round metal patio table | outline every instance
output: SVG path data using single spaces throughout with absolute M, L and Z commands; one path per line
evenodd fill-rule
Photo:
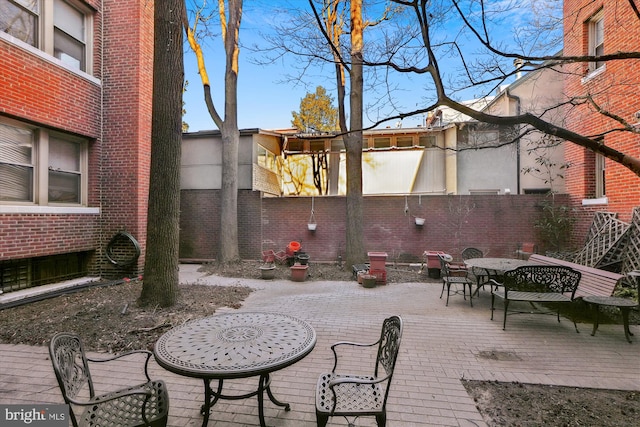
M 534 265 L 534 263 L 527 260 L 507 258 L 474 258 L 463 261 L 467 266 L 503 273 L 506 271 L 511 270 L 524 265 Z
M 535 263 L 523 259 L 503 258 L 485 258 L 475 258 L 464 260 L 465 265 L 472 268 L 476 268 L 485 271 L 487 279 L 484 283 L 477 283 L 477 288 L 475 292 L 476 296 L 478 293 L 480 288 L 491 283 L 489 279 L 493 279 L 499 282 L 501 281 L 500 276 L 505 272 L 521 266 L 530 265 L 535 265 Z
M 201 410 L 204 417 L 202 425 L 207 426 L 211 407 L 220 399 L 229 399 L 234 400 L 257 396 L 261 426 L 265 426 L 264 413 L 264 391 L 272 402 L 288 411 L 290 406 L 277 400 L 270 389 L 270 373 L 282 369 L 299 361 L 312 351 L 316 342 L 316 331 L 306 322 L 291 316 L 277 313 L 240 312 L 213 316 L 188 322 L 170 330 L 160 337 L 155 345 L 154 354 L 159 365 L 168 370 L 180 375 L 203 379 L 205 392 L 204 404 Z M 226 379 L 248 378 L 259 376 L 257 391 L 241 395 L 226 395 L 222 393 L 223 383 Z M 215 392 L 211 387 L 210 380 L 218 380 Z

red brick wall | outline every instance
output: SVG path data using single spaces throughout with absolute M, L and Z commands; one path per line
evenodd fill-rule
M 89 160 L 89 206 L 101 208 L 101 215 L 53 214 L 0 214 L 0 260 L 22 258 L 88 250 L 97 250 L 96 262 L 89 268 L 97 274 L 110 273 L 110 268 L 103 255 L 105 245 L 117 231 L 126 230 L 132 233 L 142 245 L 143 253 L 136 268 L 141 269 L 144 255 L 150 157 L 153 47 L 153 3 L 134 0 L 88 0 L 86 4 L 94 10 L 93 35 L 94 76 L 102 80 L 98 83 L 81 77 L 0 39 L 0 114 L 45 127 L 73 133 L 90 139 Z
M 103 247 L 116 232 L 126 230 L 141 243 L 142 251 L 138 266 L 141 270 L 143 264 L 146 235 L 146 222 L 150 160 L 153 46 L 153 2 L 142 2 L 131 0 L 104 0 L 105 15 L 104 20 L 104 73 L 103 77 L 104 93 L 104 126 L 102 198 L 103 228 Z
M 0 114 L 25 122 L 82 136 L 90 140 L 89 157 L 89 206 L 99 206 L 100 132 L 100 107 L 101 89 L 99 84 L 70 72 L 10 43 L 0 40 Z M 98 246 L 100 234 L 100 216 L 92 214 L 1 214 L 0 219 L 0 260 L 16 259 L 92 250 Z M 99 10 L 95 16 L 94 28 L 99 30 L 100 16 Z M 100 47 L 98 42 L 94 54 L 99 58 Z M 100 70 L 99 62 L 93 65 L 95 70 Z M 94 5 L 100 2 L 92 1 Z
M 536 195 L 508 196 L 432 196 L 426 197 L 410 196 L 406 200 L 410 212 L 405 216 L 405 196 L 364 197 L 364 221 L 365 247 L 367 251 L 386 251 L 391 259 L 407 262 L 418 259 L 425 250 L 442 250 L 457 255 L 467 246 L 479 247 L 489 256 L 513 256 L 520 242 L 538 242 L 533 223 L 539 217 L 544 196 Z M 249 191 L 241 193 L 239 200 L 239 229 L 241 257 L 245 259 L 259 259 L 263 249 L 284 250 L 290 241 L 300 241 L 303 250 L 311 255 L 313 261 L 335 261 L 345 250 L 345 228 L 346 202 L 344 197 L 317 197 L 313 201 L 317 230 L 311 233 L 306 227 L 311 213 L 312 199 L 308 197 L 290 198 L 260 198 L 259 193 Z M 219 224 L 219 198 L 216 191 L 184 190 L 181 196 L 181 227 L 180 258 L 185 259 L 216 259 Z M 414 216 L 427 218 L 423 227 L 415 225 Z M 566 197 L 558 196 L 558 203 L 566 202 Z
M 606 1 L 600 0 L 565 0 L 564 5 L 565 27 L 564 54 L 568 56 L 586 55 L 588 51 L 588 27 L 585 23 L 600 9 L 604 10 L 605 39 L 605 54 L 620 51 L 637 51 L 640 44 L 640 23 L 627 1 L 619 0 Z M 598 104 L 633 124 L 637 122 L 633 114 L 639 110 L 637 90 L 640 84 L 640 67 L 637 60 L 607 62 L 605 71 L 594 77 L 582 80 L 586 76 L 587 63 L 570 65 L 565 82 L 565 92 L 570 96 L 592 95 Z M 629 222 L 633 207 L 640 205 L 640 178 L 619 164 L 606 159 L 606 194 L 609 205 L 599 206 L 597 210 L 617 212 L 621 220 Z M 566 150 L 566 160 L 572 163 L 566 174 L 567 189 L 577 207 L 581 207 L 582 199 L 595 197 L 595 182 L 593 174 L 594 154 L 570 143 Z M 570 109 L 567 118 L 568 128 L 584 135 L 595 135 L 613 127 L 620 127 L 617 123 L 594 111 L 593 107 L 586 104 Z M 614 132 L 606 135 L 604 139 L 605 144 L 634 157 L 640 157 L 640 136 L 626 132 Z M 587 207 L 584 212 L 592 212 L 595 208 Z M 590 221 L 590 215 L 585 215 L 585 221 Z M 587 222 L 580 227 L 589 227 Z
M 94 83 L 67 71 L 60 67 L 53 66 L 47 61 L 0 39 L 0 88 L 0 113 L 5 115 L 92 138 L 98 138 L 100 130 L 99 104 L 100 100 L 100 87 Z
M 89 251 L 94 249 L 99 236 L 99 217 L 95 215 L 85 215 L 23 214 L 21 215 L 0 215 L 0 230 L 2 230 L 2 239 L 0 243 L 0 260 L 19 259 L 74 252 Z

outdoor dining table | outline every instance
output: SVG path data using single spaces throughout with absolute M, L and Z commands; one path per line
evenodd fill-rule
M 488 280 L 483 283 L 477 283 L 476 295 L 479 291 L 480 287 L 490 283 L 490 279 L 494 279 L 499 282 L 500 276 L 506 271 L 512 270 L 518 267 L 528 265 L 535 265 L 535 263 L 527 260 L 508 258 L 475 258 L 464 260 L 465 266 L 477 269 L 484 270 Z
M 204 416 L 202 426 L 207 426 L 211 407 L 220 399 L 229 399 L 234 400 L 257 396 L 259 413 L 260 425 L 265 427 L 264 412 L 264 391 L 275 405 L 284 407 L 286 411 L 290 410 L 290 404 L 278 401 L 270 389 L 270 374 L 293 364 L 302 359 L 312 351 L 316 342 L 316 331 L 307 322 L 285 314 L 260 312 L 239 312 L 213 316 L 187 322 L 170 330 L 161 336 L 154 346 L 154 355 L 159 365 L 168 370 L 180 375 L 202 379 L 204 383 L 204 402 L 201 411 Z M 259 377 L 257 390 L 252 392 L 240 395 L 231 395 L 223 394 L 223 380 L 255 377 Z M 215 392 L 211 386 L 211 380 L 218 380 Z

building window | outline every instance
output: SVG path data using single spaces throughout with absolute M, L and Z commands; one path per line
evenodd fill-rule
M 40 14 L 39 1 L 35 0 L 0 0 L 0 29 L 18 39 L 32 46 L 37 47 L 39 39 L 38 34 L 38 29 L 40 21 Z
M 54 56 L 59 59 L 64 63 L 73 67 L 85 70 L 85 18 L 84 14 L 63 0 L 55 0 L 54 7 Z
M 605 174 L 605 168 L 606 160 L 604 156 L 600 154 L 596 154 L 595 159 L 595 197 L 597 198 L 606 197 Z
M 0 122 L 0 201 L 7 202 L 33 202 L 34 178 L 35 174 L 34 159 L 34 132 L 29 129 L 19 128 L 5 125 Z
M 600 56 L 604 55 L 604 15 L 601 10 L 588 21 L 588 34 L 589 38 L 588 42 L 589 56 Z M 590 63 L 589 68 L 590 72 L 597 70 L 605 65 L 605 61 L 597 61 Z
M 5 32 L 20 40 L 57 58 L 66 65 L 90 73 L 90 55 L 88 42 L 91 32 L 91 12 L 75 2 L 64 0 L 0 0 L 0 30 Z
M 373 138 L 373 148 L 389 148 L 391 144 L 391 139 L 387 137 L 379 137 L 377 138 Z
M 396 146 L 400 148 L 412 147 L 413 145 L 413 137 L 407 136 L 409 137 L 397 137 L 396 140 Z
M 277 165 L 276 156 L 271 152 L 262 146 L 258 145 L 258 165 L 264 168 L 275 172 L 278 170 Z
M 418 144 L 420 147 L 433 148 L 437 147 L 437 140 L 436 136 L 432 135 L 427 135 L 429 136 L 420 136 L 419 138 L 419 142 Z
M 0 204 L 25 204 L 48 205 L 65 204 L 82 205 L 86 199 L 86 179 L 88 142 L 84 140 L 63 134 L 26 126 L 13 122 L 0 122 Z

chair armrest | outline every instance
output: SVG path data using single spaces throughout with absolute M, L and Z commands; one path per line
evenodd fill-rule
M 493 283 L 496 286 L 505 286 L 504 283 L 501 283 L 492 278 L 490 278 L 489 281 Z
M 492 289 L 494 287 L 502 287 L 504 290 L 505 294 L 505 298 L 509 290 L 507 285 L 504 283 L 499 282 L 490 276 L 489 277 L 489 281 L 488 281 L 491 285 Z
M 152 381 L 148 373 L 148 367 L 150 360 L 153 355 L 153 353 L 149 351 L 145 350 L 134 350 L 128 352 L 113 356 L 108 358 L 96 359 L 87 357 L 88 362 L 100 363 L 113 361 L 121 358 L 137 354 L 142 354 L 146 355 L 146 359 L 144 365 L 144 373 L 148 381 Z
M 340 341 L 342 342 L 337 342 L 332 345 L 331 348 L 333 351 L 337 347 L 343 345 L 348 345 L 362 347 L 370 347 L 378 344 L 380 342 L 378 341 L 377 341 L 373 343 L 358 343 L 354 342 Z

